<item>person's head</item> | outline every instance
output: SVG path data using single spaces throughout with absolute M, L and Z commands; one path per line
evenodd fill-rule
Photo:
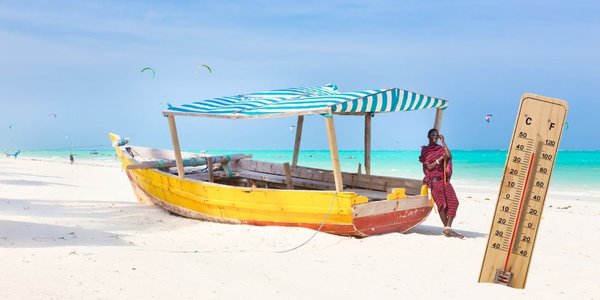
M 438 130 L 434 128 L 428 131 L 428 135 L 427 135 L 430 144 L 437 144 L 438 136 Z

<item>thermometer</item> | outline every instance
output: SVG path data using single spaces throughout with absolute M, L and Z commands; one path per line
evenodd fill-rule
M 479 281 L 506 285 L 515 288 L 524 288 L 546 197 L 569 105 L 564 100 L 531 94 L 524 94 L 521 100 L 502 180 L 480 274 Z

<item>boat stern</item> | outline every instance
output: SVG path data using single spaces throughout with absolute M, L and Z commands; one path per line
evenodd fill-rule
M 369 236 L 395 232 L 403 233 L 413 228 L 425 220 L 431 212 L 433 206 L 433 202 L 429 197 L 426 185 L 421 188 L 421 195 L 404 196 L 404 198 L 400 198 L 392 196 L 385 200 L 370 202 L 353 206 L 353 223 L 356 229 L 363 236 Z M 401 193 L 397 190 L 389 195 Z

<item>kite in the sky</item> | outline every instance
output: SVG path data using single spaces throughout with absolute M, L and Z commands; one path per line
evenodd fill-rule
M 142 73 L 148 70 L 152 72 L 152 78 L 155 78 L 156 73 L 155 70 L 149 67 L 146 67 L 142 69 L 141 72 Z
M 569 126 L 568 122 L 565 122 L 565 129 L 568 130 Z
M 212 75 L 212 69 L 207 65 L 205 64 L 201 64 L 197 66 L 196 69 L 196 73 L 199 72 L 197 71 L 203 67 L 207 69 L 210 75 L 211 73 Z
M 12 128 L 14 125 L 15 124 L 11 124 L 7 127 L 10 129 L 12 129 Z
M 58 116 L 54 113 L 50 113 L 49 116 L 50 117 L 52 117 L 56 119 L 57 117 Z
M 493 115 L 491 114 L 487 114 L 485 117 L 485 121 L 489 123 L 490 122 Z

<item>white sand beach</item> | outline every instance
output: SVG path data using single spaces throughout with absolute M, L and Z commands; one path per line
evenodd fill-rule
M 291 252 L 277 253 L 305 242 L 315 232 L 304 228 L 262 227 L 208 223 L 171 215 L 158 207 L 138 204 L 125 174 L 116 164 L 98 165 L 26 159 L 0 158 L 0 299 L 374 299 L 463 299 L 468 298 L 505 299 L 599 299 L 600 251 L 600 198 L 575 200 L 583 196 L 551 190 L 547 200 L 526 287 L 522 290 L 477 282 L 495 204 L 497 187 L 456 186 L 461 203 L 454 227 L 468 237 L 462 240 L 440 236 L 441 224 L 434 212 L 425 222 L 407 234 L 392 234 L 359 239 L 319 233 L 305 245 Z

